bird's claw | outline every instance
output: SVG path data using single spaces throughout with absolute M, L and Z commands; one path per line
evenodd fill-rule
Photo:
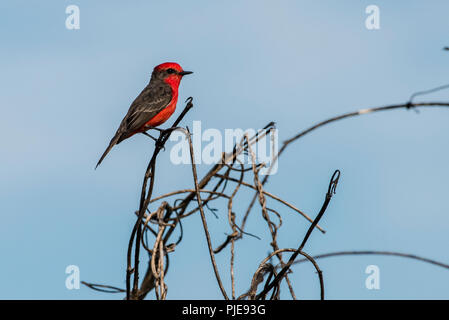
M 165 145 L 158 140 L 154 142 L 156 143 L 155 144 L 156 148 L 161 149 L 163 151 L 165 151 Z

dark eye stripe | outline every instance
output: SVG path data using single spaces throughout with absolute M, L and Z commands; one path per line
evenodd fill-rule
M 167 70 L 167 73 L 171 74 L 176 72 L 174 69 L 170 68 Z

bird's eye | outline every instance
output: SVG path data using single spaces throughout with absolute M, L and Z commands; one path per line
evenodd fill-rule
M 168 75 L 169 74 L 172 74 L 176 72 L 174 69 L 170 68 L 167 70 Z

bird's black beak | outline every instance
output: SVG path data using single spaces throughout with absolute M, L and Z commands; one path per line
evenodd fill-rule
M 182 76 L 194 73 L 191 71 L 182 71 L 178 73 L 178 74 Z

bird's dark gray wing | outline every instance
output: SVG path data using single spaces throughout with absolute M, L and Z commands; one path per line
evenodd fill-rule
M 139 130 L 150 120 L 167 106 L 172 99 L 172 91 L 169 85 L 163 82 L 155 81 L 147 86 L 132 103 L 129 110 L 122 123 L 124 136 L 134 133 Z
M 172 99 L 173 95 L 172 91 L 169 85 L 164 82 L 157 79 L 152 79 L 150 82 L 133 102 L 111 141 L 98 162 L 96 168 L 100 164 L 112 148 L 115 145 L 128 138 L 139 130 L 150 120 L 167 106 Z

